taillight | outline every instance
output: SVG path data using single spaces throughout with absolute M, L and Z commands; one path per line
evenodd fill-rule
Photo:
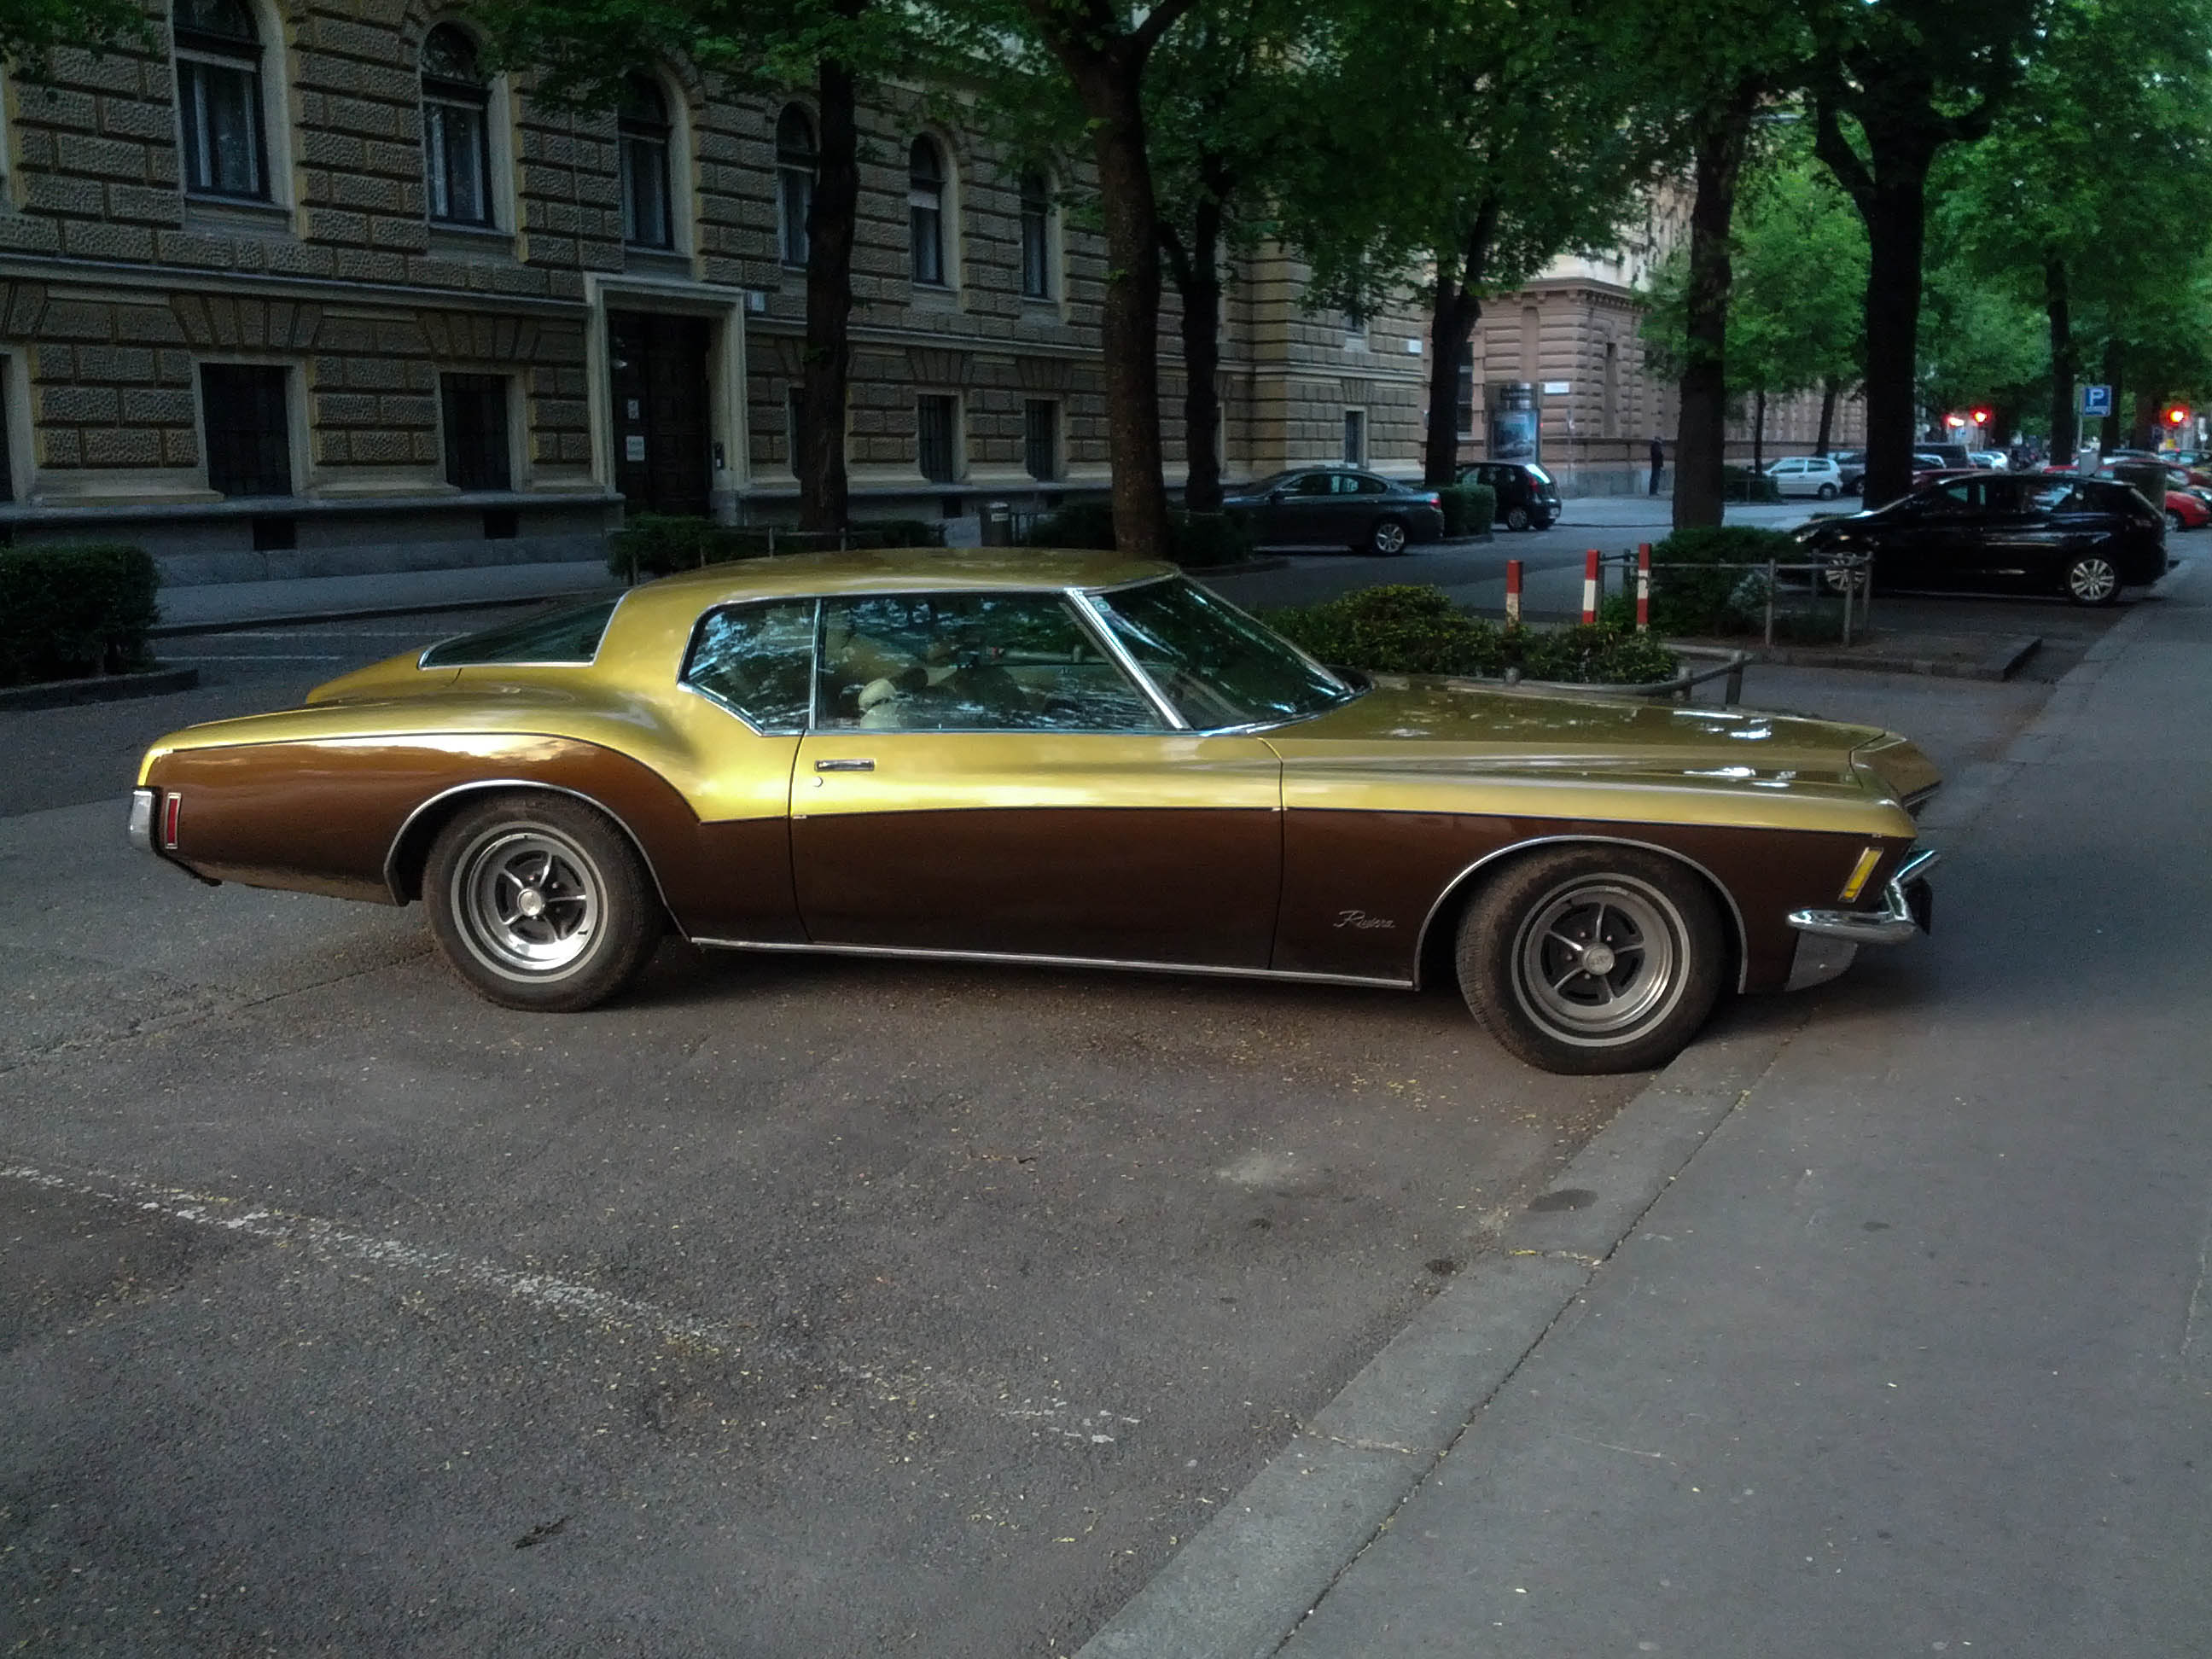
M 167 794 L 164 799 L 162 811 L 162 842 L 165 851 L 178 850 L 180 818 L 181 796 L 174 792 Z
M 1433 507 L 1441 508 L 1441 499 L 1440 493 L 1435 492 L 1431 492 L 1423 498 L 1427 504 Z

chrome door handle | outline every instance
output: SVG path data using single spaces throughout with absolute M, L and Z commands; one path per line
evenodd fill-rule
M 875 763 L 872 758 L 819 758 L 813 763 L 817 772 L 869 772 L 873 770 Z

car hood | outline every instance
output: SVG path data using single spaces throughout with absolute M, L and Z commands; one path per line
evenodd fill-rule
M 1293 776 L 1322 791 L 1338 787 L 1348 799 L 1381 788 L 1415 810 L 1467 811 L 1470 790 L 1498 812 L 1827 828 L 1884 835 L 1911 834 L 1907 803 L 1923 799 L 1940 780 L 1935 769 L 1910 741 L 1881 729 L 1749 709 L 1686 707 L 1641 699 L 1556 693 L 1434 677 L 1375 676 L 1366 694 L 1328 714 L 1265 734 Z

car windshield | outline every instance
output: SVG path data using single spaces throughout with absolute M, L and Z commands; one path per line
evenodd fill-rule
M 1190 726 L 1202 730 L 1277 724 L 1313 716 L 1350 700 L 1358 693 L 1285 640 L 1225 602 L 1182 580 L 1172 578 L 1089 595 L 1115 635 Z

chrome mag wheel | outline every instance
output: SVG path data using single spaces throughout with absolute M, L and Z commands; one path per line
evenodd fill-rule
M 462 941 L 484 965 L 501 974 L 531 980 L 557 976 L 571 969 L 590 952 L 607 905 L 604 881 L 592 857 L 578 844 L 548 827 L 497 827 L 465 848 L 453 870 L 451 902 Z
M 2066 572 L 2066 586 L 2069 596 L 2076 603 L 2083 605 L 2105 605 L 2116 597 L 2119 585 L 2116 567 L 2100 556 L 2087 556 L 2073 560 Z
M 1407 543 L 1407 533 L 1405 525 L 1394 519 L 1386 519 L 1378 522 L 1371 531 L 1370 545 L 1374 552 L 1383 556 L 1395 556 L 1403 551 Z
M 1680 993 L 1685 943 L 1683 918 L 1662 896 L 1625 877 L 1577 881 L 1553 892 L 1529 911 L 1514 950 L 1516 995 L 1532 1020 L 1567 1041 L 1602 1042 L 1643 1029 L 1665 1015 Z

